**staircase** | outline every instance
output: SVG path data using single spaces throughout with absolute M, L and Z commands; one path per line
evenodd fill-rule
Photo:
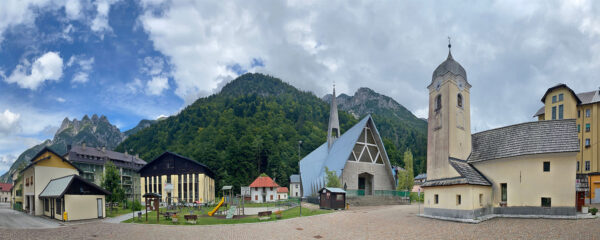
M 231 207 L 227 212 L 226 219 L 232 219 L 234 215 L 236 210 L 236 206 L 231 206 Z

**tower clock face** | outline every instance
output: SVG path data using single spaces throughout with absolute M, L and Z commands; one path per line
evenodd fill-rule
M 436 91 L 439 91 L 441 86 L 441 81 L 442 83 L 441 79 L 437 79 L 435 83 L 434 84 Z
M 465 87 L 466 84 L 464 80 L 463 79 L 459 79 L 458 82 L 458 87 L 460 91 L 463 91 Z

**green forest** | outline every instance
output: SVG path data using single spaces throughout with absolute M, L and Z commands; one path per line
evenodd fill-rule
M 276 78 L 261 74 L 245 74 L 224 86 L 220 93 L 199 99 L 176 115 L 159 122 L 130 136 L 116 148 L 116 151 L 138 153 L 143 160 L 150 161 L 165 151 L 171 151 L 196 160 L 210 167 L 217 174 L 216 185 L 217 189 L 224 185 L 246 186 L 262 173 L 266 173 L 280 185 L 287 186 L 289 181 L 289 175 L 298 173 L 298 160 L 308 154 L 326 141 L 329 105 L 310 92 L 303 92 Z M 348 113 L 339 111 L 341 134 L 359 121 Z M 386 139 L 386 151 L 396 155 L 398 151 L 391 140 Z M 392 165 L 401 162 L 400 158 L 392 160 Z M 380 126 L 379 132 L 388 131 Z M 298 141 L 302 141 L 299 152 Z

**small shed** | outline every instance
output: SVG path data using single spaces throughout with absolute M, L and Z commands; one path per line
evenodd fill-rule
M 346 205 L 346 191 L 340 188 L 336 188 L 326 187 L 319 190 L 320 196 L 320 208 L 327 209 L 344 209 Z

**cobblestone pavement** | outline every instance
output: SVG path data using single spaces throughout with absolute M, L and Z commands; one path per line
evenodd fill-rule
M 48 229 L 21 230 L 17 229 L 0 229 L 0 238 L 5 239 L 600 239 L 600 219 L 584 220 L 515 219 L 502 218 L 494 219 L 478 224 L 467 224 L 436 220 L 415 216 L 417 212 L 417 205 L 410 206 L 394 206 L 364 207 L 322 215 L 284 220 L 275 222 L 228 225 L 198 226 L 166 226 L 131 224 L 114 224 L 101 222 Z

